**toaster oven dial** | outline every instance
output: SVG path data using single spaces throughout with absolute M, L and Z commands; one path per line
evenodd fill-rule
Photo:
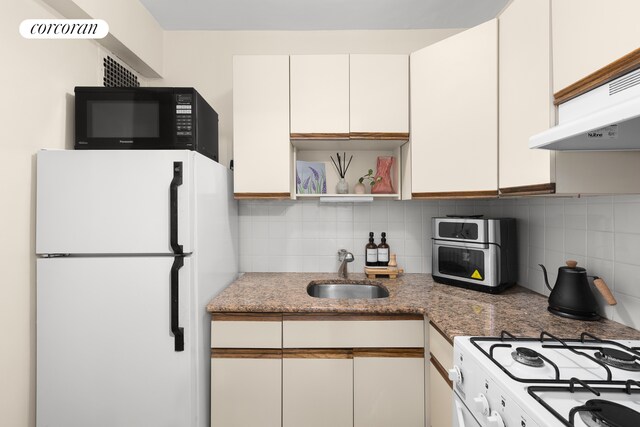
M 485 395 L 481 393 L 475 398 L 474 399 L 474 403 L 477 410 L 477 411 L 486 416 L 490 414 L 490 410 L 489 403 Z

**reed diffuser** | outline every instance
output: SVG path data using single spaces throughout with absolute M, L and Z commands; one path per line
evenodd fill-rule
M 346 159 L 346 152 L 343 152 L 342 158 L 339 153 L 336 153 L 337 161 L 331 156 L 330 157 L 337 171 L 339 176 L 339 180 L 336 186 L 336 194 L 347 194 L 349 190 L 349 186 L 345 179 L 346 174 L 352 160 L 353 155 L 351 155 L 347 163 Z

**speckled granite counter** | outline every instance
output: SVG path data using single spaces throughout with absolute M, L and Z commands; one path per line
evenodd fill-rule
M 640 332 L 613 321 L 605 320 L 593 322 L 570 320 L 553 315 L 547 311 L 547 298 L 519 286 L 510 289 L 499 295 L 492 295 L 435 283 L 429 274 L 406 274 L 396 280 L 380 279 L 376 280 L 389 290 L 391 296 L 381 299 L 359 299 L 343 300 L 314 298 L 307 295 L 306 288 L 310 281 L 339 279 L 336 274 L 326 273 L 247 273 L 233 283 L 211 301 L 206 308 L 210 312 L 284 312 L 383 313 L 414 313 L 425 314 L 433 324 L 451 340 L 457 335 L 496 336 L 504 329 L 517 336 L 537 336 L 543 329 L 559 337 L 578 337 L 582 331 L 607 339 L 640 339 Z M 349 274 L 349 280 L 365 280 L 364 274 Z

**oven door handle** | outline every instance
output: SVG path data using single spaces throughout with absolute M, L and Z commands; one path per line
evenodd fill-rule
M 454 424 L 458 427 L 466 427 L 465 424 L 464 417 L 462 412 L 463 410 L 461 404 L 456 398 L 455 395 L 453 401 L 454 401 L 455 413 L 456 421 L 458 421 Z
M 444 239 L 440 239 L 432 238 L 433 244 L 435 246 L 440 246 L 455 247 L 475 249 L 484 250 L 488 249 L 491 243 L 472 242 L 466 242 L 455 240 Z

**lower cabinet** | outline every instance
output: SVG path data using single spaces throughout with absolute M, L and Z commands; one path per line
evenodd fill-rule
M 423 317 L 414 315 L 315 315 L 308 314 L 260 315 L 214 315 L 212 329 L 211 371 L 211 427 L 251 426 L 314 427 L 386 427 L 390 426 L 426 427 L 425 377 L 425 333 Z M 260 346 L 274 346 L 281 341 L 281 348 L 265 348 Z M 244 348 L 231 348 L 240 345 Z
M 424 352 L 414 351 L 400 351 L 395 354 L 382 351 L 377 354 L 373 351 L 355 351 L 354 363 L 354 419 L 353 426 L 358 427 L 386 427 L 390 426 L 421 427 L 425 426 L 425 365 Z
M 249 426 L 278 427 L 282 426 L 281 410 L 282 406 L 282 360 L 280 351 L 272 351 L 266 354 L 242 352 L 229 353 L 213 351 L 211 362 L 211 425 L 223 427 L 244 427 Z
M 283 385 L 283 404 L 282 408 L 283 418 L 282 427 L 324 427 L 328 426 L 337 427 L 348 427 L 353 426 L 353 402 L 354 398 L 353 387 L 353 360 L 350 352 L 321 350 L 317 351 L 305 351 L 283 352 L 283 371 L 282 381 Z
M 452 416 L 453 394 L 452 384 L 448 378 L 448 370 L 453 367 L 453 346 L 431 323 L 429 326 L 429 346 L 431 354 L 429 366 L 429 385 L 430 427 L 452 427 Z

